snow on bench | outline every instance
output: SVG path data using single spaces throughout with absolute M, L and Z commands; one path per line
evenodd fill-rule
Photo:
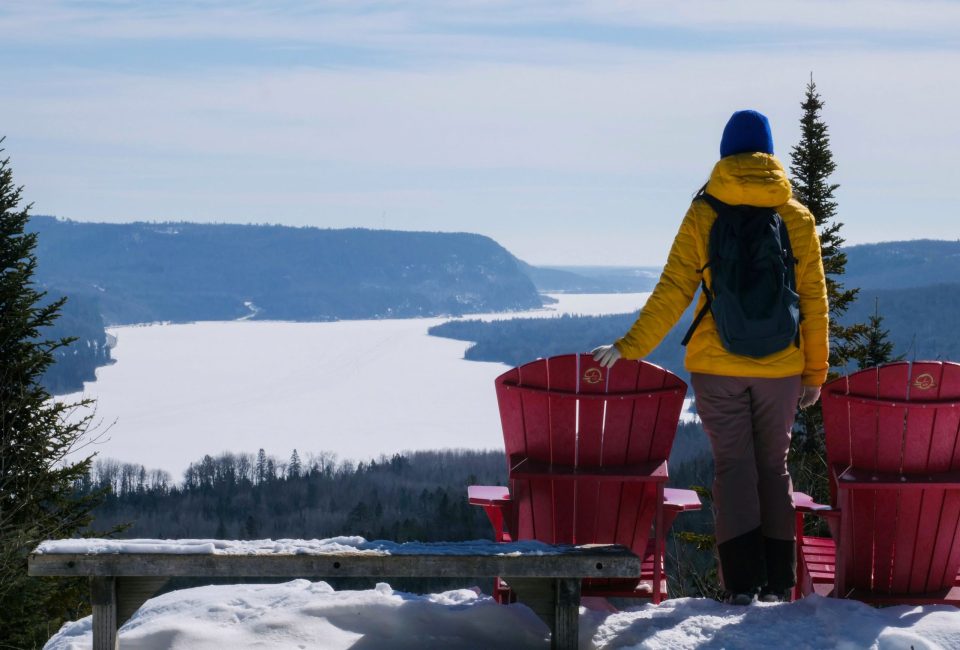
M 90 576 L 95 650 L 117 650 L 118 642 L 117 628 L 172 577 L 418 577 L 473 578 L 502 576 L 521 587 L 518 597 L 541 617 L 552 630 L 552 648 L 577 648 L 580 584 L 582 578 L 628 578 L 640 575 L 640 559 L 626 548 L 613 545 L 553 546 L 534 541 L 501 543 L 483 540 L 451 543 L 397 543 L 386 541 L 368 541 L 360 537 L 339 537 L 321 540 L 290 539 L 243 541 L 202 539 L 168 540 L 136 539 L 131 540 L 77 539 L 42 542 L 28 559 L 30 576 Z

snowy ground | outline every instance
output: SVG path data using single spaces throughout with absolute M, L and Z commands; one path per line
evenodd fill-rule
M 295 447 L 300 452 L 334 451 L 341 458 L 364 459 L 411 449 L 472 448 L 502 448 L 502 439 L 492 380 L 507 368 L 502 364 L 463 361 L 468 343 L 428 336 L 427 329 L 447 318 L 306 323 L 255 321 L 121 327 L 109 330 L 119 341 L 114 351 L 115 364 L 98 370 L 97 381 L 86 385 L 86 395 L 97 398 L 101 440 L 81 451 L 170 471 L 177 479 L 189 463 L 222 451 L 255 453 L 259 448 L 284 460 Z M 489 319 L 565 314 L 601 314 L 637 311 L 649 294 L 557 295 L 558 303 L 538 312 L 489 315 Z
M 387 583 L 366 591 L 334 591 L 327 583 L 296 580 L 284 584 L 209 586 L 169 593 L 148 601 L 120 630 L 120 645 L 126 650 L 316 649 L 359 650 L 548 648 L 547 627 L 524 605 L 501 606 L 474 590 L 464 589 L 423 596 L 393 591 Z M 702 599 L 670 599 L 659 606 L 643 605 L 616 613 L 581 609 L 581 648 L 681 650 L 787 648 L 791 650 L 927 650 L 960 648 L 960 610 L 947 606 L 873 608 L 857 602 L 812 597 L 793 603 L 736 607 Z M 48 650 L 85 650 L 92 647 L 91 618 L 66 624 L 44 647 Z

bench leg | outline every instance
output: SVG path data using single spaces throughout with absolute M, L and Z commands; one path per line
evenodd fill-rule
M 554 621 L 551 644 L 552 650 L 577 650 L 579 633 L 579 611 L 581 591 L 581 582 L 579 578 L 556 579 L 554 591 Z
M 93 650 L 118 650 L 116 581 L 114 577 L 112 577 L 90 577 L 91 600 L 93 615 Z

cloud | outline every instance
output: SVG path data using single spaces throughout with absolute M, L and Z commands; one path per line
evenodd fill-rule
M 702 183 L 717 155 L 719 133 L 731 110 L 754 106 L 771 116 L 778 152 L 785 161 L 798 135 L 799 103 L 811 69 L 823 94 L 837 160 L 844 231 L 850 241 L 917 236 L 946 236 L 951 227 L 939 216 L 960 160 L 960 128 L 953 116 L 960 97 L 955 71 L 960 69 L 960 51 L 946 43 L 908 44 L 918 33 L 940 37 L 956 28 L 958 5 L 929 2 L 764 3 L 523 2 L 423 0 L 419 2 L 327 2 L 320 11 L 285 2 L 99 2 L 93 5 L 60 2 L 12 3 L 0 8 L 0 27 L 8 36 L 0 52 L 21 62 L 7 67 L 0 95 L 0 117 L 18 177 L 39 211 L 86 219 L 128 220 L 136 218 L 279 222 L 328 226 L 357 225 L 484 232 L 533 262 L 655 263 L 662 260 L 691 193 Z M 334 43 L 381 52 L 373 62 L 333 57 L 323 48 Z M 298 63 L 272 59 L 254 45 L 308 52 Z M 642 29 L 651 41 L 637 43 L 633 28 Z M 888 35 L 908 40 L 887 46 Z

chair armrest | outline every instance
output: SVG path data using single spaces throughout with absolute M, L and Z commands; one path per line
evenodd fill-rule
M 669 488 L 664 488 L 664 506 L 666 510 L 677 512 L 697 510 L 701 509 L 702 504 L 696 492 L 692 490 Z
M 468 486 L 468 502 L 473 505 L 482 506 L 494 530 L 494 539 L 498 542 L 507 542 L 512 541 L 512 536 L 505 528 L 505 511 L 511 500 L 509 489 L 503 486 Z
M 945 472 L 922 474 L 906 474 L 879 472 L 857 468 L 834 465 L 832 470 L 837 482 L 837 487 L 842 490 L 865 489 L 906 489 L 947 488 L 960 489 L 960 472 Z
M 468 486 L 468 502 L 473 505 L 477 505 L 489 507 L 505 507 L 511 500 L 509 489 L 504 486 L 477 486 Z
M 808 494 L 801 492 L 793 492 L 793 504 L 796 512 L 821 516 L 839 516 L 839 510 L 829 505 L 816 503 Z

